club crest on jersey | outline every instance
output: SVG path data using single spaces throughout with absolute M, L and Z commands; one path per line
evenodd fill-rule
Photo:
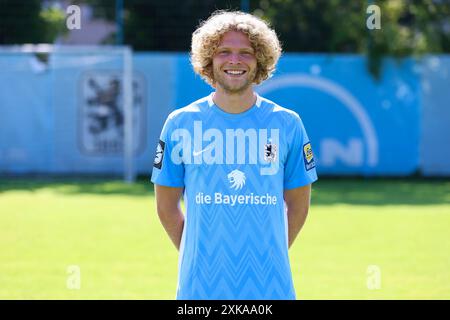
M 310 142 L 307 142 L 303 147 L 303 155 L 304 157 L 306 170 L 309 170 L 315 167 L 315 163 L 313 155 L 312 148 Z
M 276 144 L 268 143 L 264 145 L 264 160 L 267 162 L 273 162 L 276 160 L 277 154 L 277 146 Z
M 161 169 L 162 165 L 162 160 L 163 160 L 165 144 L 164 141 L 160 140 L 157 146 L 156 153 L 154 161 L 154 167 L 160 169 Z

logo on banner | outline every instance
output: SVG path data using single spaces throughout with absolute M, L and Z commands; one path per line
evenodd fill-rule
M 81 150 L 85 153 L 99 155 L 119 155 L 123 153 L 124 141 L 124 118 L 122 73 L 118 71 L 90 71 L 83 74 L 81 78 L 81 82 L 79 114 L 79 143 Z M 145 139 L 145 108 L 146 104 L 145 83 L 144 78 L 138 74 L 134 74 L 133 79 L 133 117 L 132 121 L 133 137 L 133 150 L 135 154 L 144 149 Z

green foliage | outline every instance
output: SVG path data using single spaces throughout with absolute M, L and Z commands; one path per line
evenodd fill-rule
M 285 52 L 362 53 L 368 56 L 368 68 L 375 77 L 380 77 L 383 56 L 389 56 L 400 58 L 412 55 L 419 55 L 430 52 L 435 53 L 450 52 L 450 2 L 441 0 L 385 0 L 381 1 L 363 0 L 250 0 L 251 12 L 270 22 L 278 33 Z M 170 0 L 163 1 L 151 0 L 130 0 L 125 2 L 125 42 L 132 45 L 137 50 L 185 51 L 189 49 L 191 35 L 200 21 L 205 19 L 216 9 L 239 9 L 241 4 L 240 0 L 230 1 L 190 0 L 186 1 Z M 381 29 L 369 30 L 366 26 L 366 21 L 369 16 L 365 9 L 371 4 L 379 5 L 381 12 Z M 97 7 L 102 15 L 110 19 L 114 19 L 114 8 L 108 0 L 85 0 Z
M 198 25 L 200 21 L 205 19 L 214 11 L 220 9 L 226 9 L 239 10 L 240 6 L 240 0 L 220 0 L 216 1 L 208 0 L 167 0 L 163 1 L 155 0 L 125 0 L 124 5 L 124 42 L 132 46 L 134 50 L 181 51 L 189 50 L 192 33 Z M 83 0 L 94 7 L 96 16 L 102 17 L 112 21 L 116 21 L 115 1 L 107 0 Z
M 363 40 L 366 34 L 365 23 L 365 9 L 364 2 L 360 1 L 332 0 L 306 0 L 302 1 L 288 0 L 260 0 L 256 5 L 254 13 L 268 20 L 275 29 L 281 40 L 285 51 L 304 52 L 361 52 L 363 49 Z
M 59 9 L 54 7 L 49 8 L 45 9 L 40 12 L 40 17 L 43 22 L 42 30 L 45 37 L 44 42 L 52 42 L 59 36 L 63 34 L 69 32 L 65 25 L 66 17 L 65 12 Z
M 40 42 L 43 40 L 41 31 L 42 24 L 42 20 L 39 14 L 40 12 L 40 1 L 38 0 L 21 1 L 13 0 L 0 0 L 0 44 L 9 44 L 32 43 Z
M 419 56 L 426 53 L 439 53 L 450 52 L 450 2 L 445 0 L 301 0 L 250 0 L 250 11 L 270 22 L 277 32 L 286 52 L 359 53 L 366 54 L 369 58 L 368 68 L 376 77 L 380 75 L 383 57 L 388 56 L 399 58 L 407 56 Z M 124 5 L 124 43 L 132 46 L 135 50 L 184 51 L 189 50 L 192 33 L 201 21 L 205 19 L 214 11 L 220 9 L 240 10 L 242 0 L 164 0 L 125 0 Z M 54 8 L 42 9 L 40 0 L 0 0 L 0 44 L 35 42 L 52 42 L 58 34 L 65 32 L 64 12 Z M 116 0 L 73 0 L 74 4 L 87 4 L 93 7 L 95 16 L 105 18 L 111 22 L 116 22 Z M 381 30 L 367 30 L 366 21 L 369 16 L 366 10 L 370 4 L 378 5 L 381 9 Z M 113 35 L 107 42 L 114 43 L 115 39 Z
M 382 58 L 388 55 L 398 58 L 402 58 L 408 56 L 420 56 L 426 53 L 439 53 L 450 52 L 450 2 L 446 1 L 435 1 L 431 0 L 413 1 L 386 0 L 379 3 L 381 10 L 381 30 L 373 30 L 368 33 L 368 38 L 369 44 L 367 53 L 369 57 L 369 68 L 374 75 L 379 76 Z
M 65 24 L 65 13 L 55 7 L 41 8 L 41 0 L 0 0 L 0 44 L 46 43 L 52 43 L 58 35 L 66 31 Z
M 397 0 L 373 1 L 361 0 L 357 1 L 335 0 L 306 0 L 302 1 L 288 0 L 259 0 L 256 4 L 255 13 L 270 21 L 277 31 L 284 45 L 284 50 L 298 52 L 363 53 L 369 55 L 368 68 L 375 77 L 380 77 L 382 61 L 383 57 L 388 56 L 399 58 L 427 53 L 450 52 L 450 1 L 428 0 L 417 1 L 409 0 L 405 1 Z M 370 16 L 365 11 L 370 4 L 378 5 L 381 10 L 381 29 L 370 30 L 366 28 L 366 19 Z

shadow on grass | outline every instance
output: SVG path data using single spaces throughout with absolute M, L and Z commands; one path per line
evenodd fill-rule
M 312 205 L 323 205 L 344 204 L 381 206 L 386 205 L 415 205 L 450 204 L 450 180 L 410 179 L 380 179 L 344 178 L 322 178 L 313 185 Z M 112 195 L 121 195 L 145 197 L 152 196 L 154 192 L 153 186 L 147 177 L 139 178 L 136 183 L 127 184 L 120 180 L 83 178 L 82 179 L 66 178 L 38 179 L 37 178 L 6 178 L 0 179 L 0 194 L 7 191 L 27 191 L 32 192 L 49 189 L 56 193 L 71 195 L 85 194 Z
M 14 178 L 0 179 L 0 194 L 7 191 L 24 191 L 35 192 L 45 189 L 49 189 L 56 193 L 71 195 L 84 194 L 113 195 L 144 196 L 146 197 L 154 194 L 154 190 L 153 185 L 148 178 L 140 178 L 134 183 L 128 184 L 118 179 L 115 180 L 104 178 L 27 178 L 19 177 L 21 178 Z

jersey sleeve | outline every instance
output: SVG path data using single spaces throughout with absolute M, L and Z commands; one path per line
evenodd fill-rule
M 284 169 L 284 189 L 291 189 L 304 186 L 312 183 L 318 179 L 315 166 L 315 162 L 310 141 L 307 134 L 300 116 L 296 115 L 294 124 L 287 141 L 288 147 L 288 151 Z
M 152 173 L 151 181 L 155 184 L 171 187 L 184 187 L 184 176 L 185 170 L 183 162 L 179 161 L 180 157 L 173 157 L 172 154 L 174 143 L 171 138 L 171 134 L 175 128 L 175 120 L 169 116 L 166 121 L 163 127 L 157 147 Z

